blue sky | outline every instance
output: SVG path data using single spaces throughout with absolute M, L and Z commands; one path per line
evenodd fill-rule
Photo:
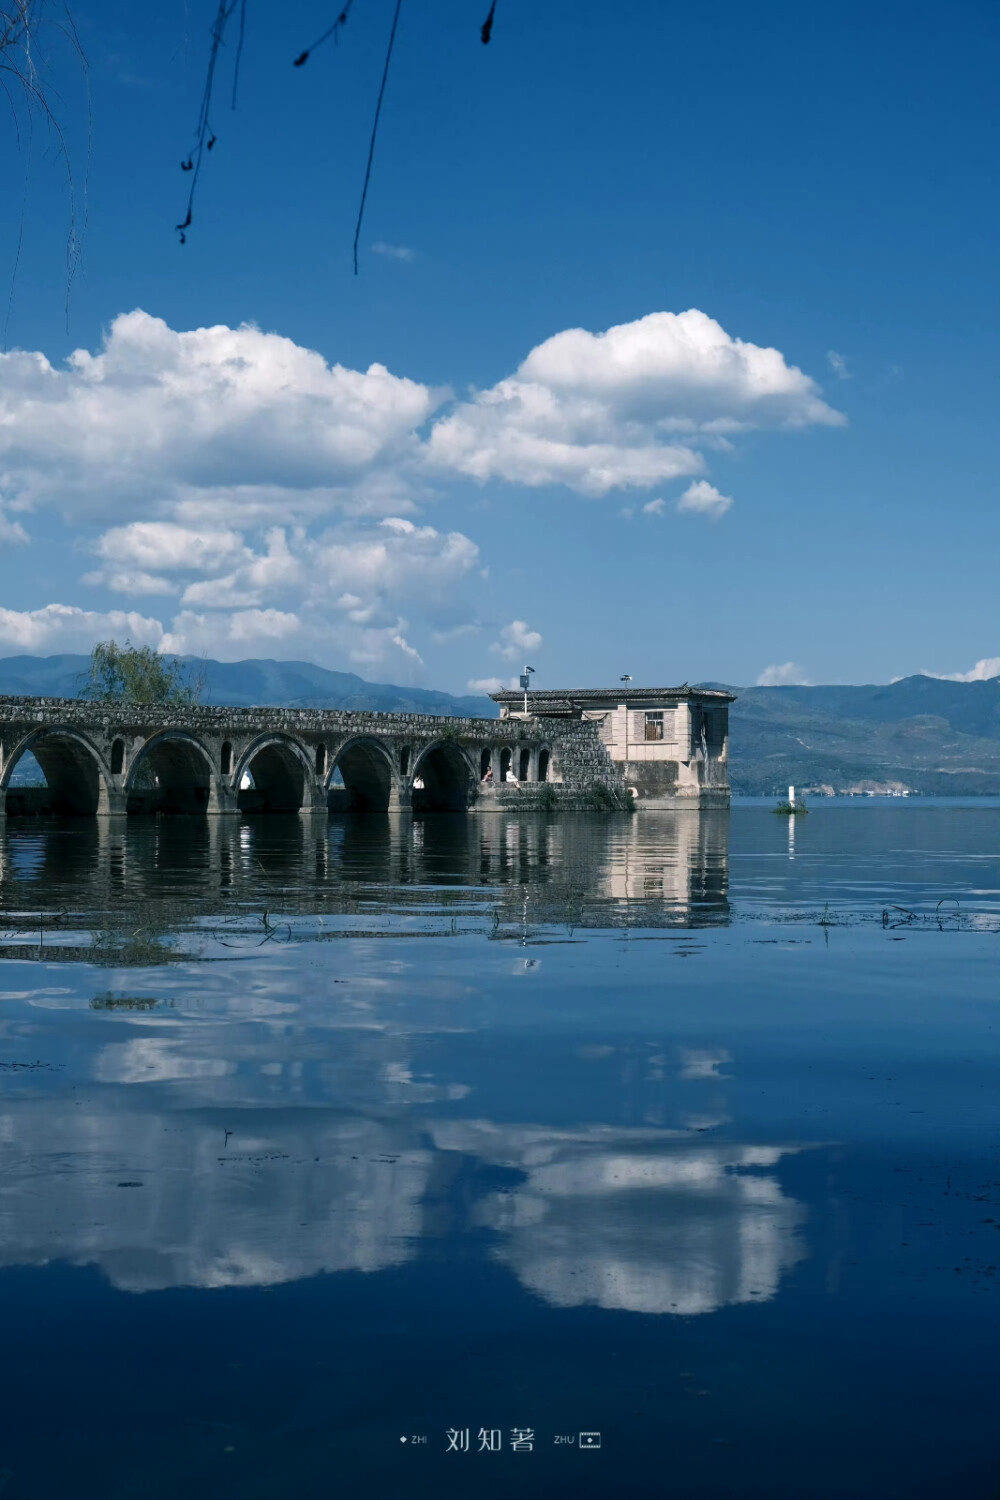
M 0 272 L 11 301 L 0 378 L 0 653 L 82 650 L 109 633 L 214 656 L 305 658 L 380 680 L 421 682 L 457 690 L 534 665 L 539 685 L 725 680 L 883 681 L 912 672 L 966 673 L 996 654 L 996 199 L 996 8 L 990 4 L 682 7 L 499 0 L 491 46 L 477 39 L 486 4 L 403 2 L 361 242 L 360 276 L 352 276 L 351 241 L 393 0 L 357 0 L 343 35 L 295 71 L 290 61 L 328 22 L 334 10 L 298 0 L 269 11 L 250 0 L 237 112 L 228 109 L 232 48 L 222 64 L 215 131 L 186 245 L 176 242 L 214 0 L 78 0 L 71 8 L 90 67 L 92 150 L 81 67 L 54 31 L 42 51 L 73 168 L 83 253 L 66 302 L 67 186 L 54 138 L 37 119 L 30 137 L 0 122 L 8 207 L 0 229 Z

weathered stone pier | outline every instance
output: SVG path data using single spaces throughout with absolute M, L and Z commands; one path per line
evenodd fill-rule
M 154 705 L 64 699 L 0 697 L 0 814 L 108 815 L 149 813 L 232 815 L 241 812 L 416 811 L 550 807 L 626 807 L 626 786 L 593 722 L 534 718 L 472 719 L 333 710 Z M 46 788 L 11 785 L 18 762 L 30 751 L 45 774 Z

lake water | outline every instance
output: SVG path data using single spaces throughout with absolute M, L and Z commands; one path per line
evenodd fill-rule
M 0 833 L 0 1492 L 5 1500 L 322 1500 L 332 1497 L 854 1497 L 994 1497 L 997 1489 L 997 1073 L 998 815 L 995 806 L 922 802 L 814 807 L 807 819 L 780 819 L 765 806 L 736 806 L 729 815 L 369 818 L 15 826 Z

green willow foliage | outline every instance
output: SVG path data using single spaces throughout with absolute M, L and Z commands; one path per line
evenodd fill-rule
M 124 701 L 142 704 L 157 703 L 189 704 L 197 701 L 199 694 L 198 686 L 185 681 L 181 665 L 165 659 L 149 647 L 136 648 L 127 640 L 123 646 L 112 640 L 98 643 L 93 649 L 88 675 L 80 697 L 98 701 Z

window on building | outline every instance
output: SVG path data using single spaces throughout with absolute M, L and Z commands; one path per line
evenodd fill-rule
M 645 712 L 645 741 L 662 741 L 664 737 L 664 715 L 662 711 Z

